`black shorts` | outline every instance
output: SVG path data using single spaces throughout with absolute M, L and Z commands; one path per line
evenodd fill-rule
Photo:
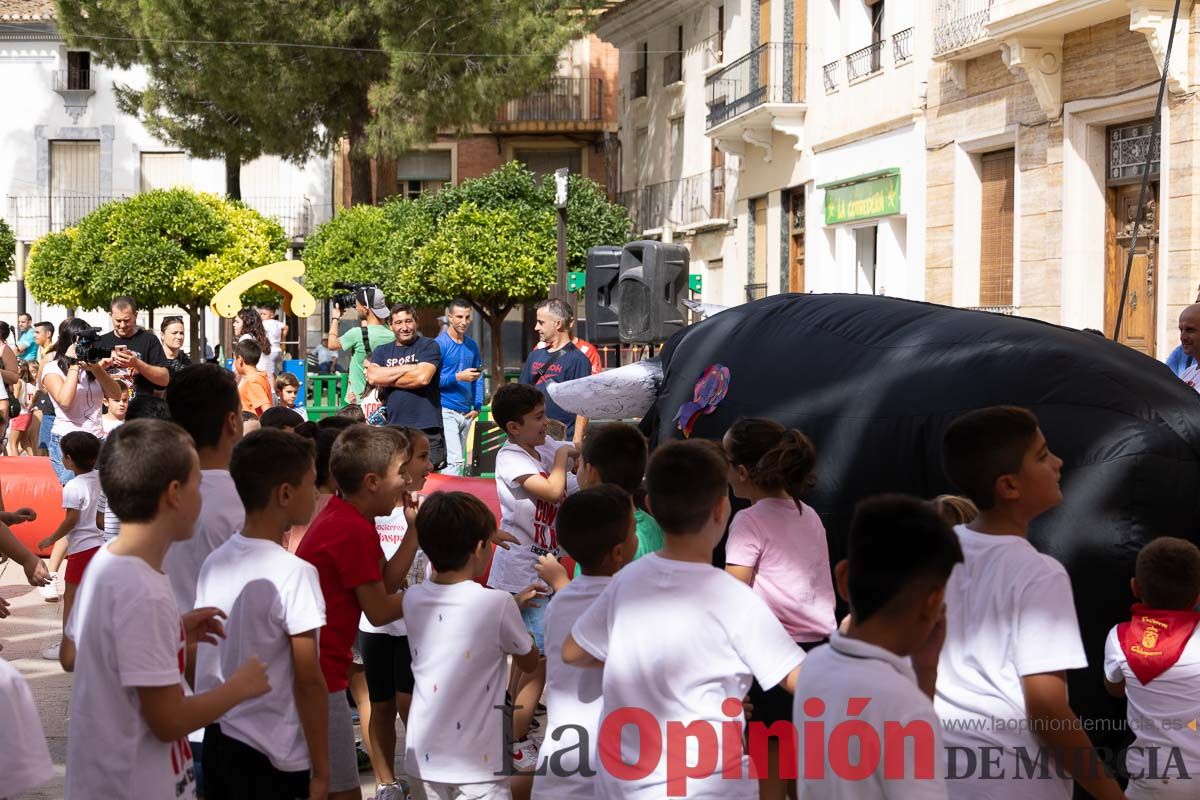
M 371 702 L 380 703 L 394 700 L 397 693 L 413 695 L 415 684 L 412 668 L 412 659 L 407 637 L 360 631 L 358 635 L 358 644 L 362 659 Z
M 204 797 L 208 800 L 298 800 L 309 797 L 309 771 L 283 772 L 273 766 L 267 756 L 248 745 L 222 734 L 218 723 L 206 727 L 202 757 L 204 780 Z
M 785 690 L 781 685 L 777 685 L 768 690 L 763 690 L 758 681 L 754 679 L 748 695 L 752 708 L 750 722 L 760 722 L 768 726 L 776 722 L 784 721 L 789 722 L 793 721 L 793 695 Z M 828 642 L 828 639 L 812 642 L 796 643 L 806 653 Z
M 443 429 L 439 427 L 434 429 L 423 429 L 423 433 L 428 437 L 430 448 L 430 461 L 435 471 L 439 471 L 445 468 L 447 464 L 447 452 L 445 438 Z

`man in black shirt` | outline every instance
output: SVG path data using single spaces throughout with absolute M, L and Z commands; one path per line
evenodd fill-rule
M 117 380 L 132 387 L 136 394 L 150 394 L 165 389 L 169 381 L 167 361 L 159 338 L 152 333 L 138 327 L 136 323 L 136 302 L 130 297 L 118 297 L 113 300 L 110 307 L 110 316 L 114 330 L 99 337 L 99 346 L 112 350 L 112 357 L 101 362 L 103 367 Z
M 421 336 L 417 326 L 414 309 L 410 304 L 401 303 L 391 308 L 390 324 L 397 341 L 375 348 L 365 366 L 366 381 L 386 395 L 385 404 L 387 424 L 408 426 L 422 430 L 430 441 L 430 459 L 435 470 L 445 468 L 446 452 L 442 421 L 439 376 L 442 352 L 435 340 Z

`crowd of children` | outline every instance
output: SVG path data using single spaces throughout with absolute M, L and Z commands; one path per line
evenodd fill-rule
M 1022 798 L 1068 799 L 1075 785 L 1097 798 L 1196 798 L 1190 776 L 1200 765 L 1194 729 L 1160 723 L 1200 714 L 1200 549 L 1180 539 L 1158 538 L 1137 556 L 1131 619 L 1110 631 L 1103 656 L 1106 688 L 1127 700 L 1136 738 L 1127 790 L 1095 763 L 1091 743 L 1067 700 L 1066 673 L 1087 666 L 1067 571 L 1026 539 L 1030 522 L 1059 503 L 1061 466 L 1028 410 L 1001 406 L 963 414 L 942 441 L 946 474 L 962 494 L 926 501 L 897 495 L 863 499 L 849 524 L 844 560 L 831 566 L 823 522 L 804 498 L 819 470 L 819 454 L 804 434 L 765 419 L 737 420 L 720 443 L 694 440 L 663 444 L 650 456 L 640 431 L 624 422 L 590 426 L 581 448 L 548 439 L 544 397 L 533 387 L 506 384 L 494 396 L 491 413 L 508 438 L 495 459 L 500 520 L 474 495 L 455 491 L 420 494 L 432 469 L 429 440 L 419 430 L 362 424 L 340 415 L 309 424 L 291 411 L 268 415 L 270 387 L 260 386 L 254 341 L 243 340 L 234 363 L 243 382 L 214 364 L 188 366 L 175 375 L 165 398 L 170 421 L 141 417 L 110 428 L 105 441 L 84 432 L 62 437 L 65 520 L 40 546 L 68 541 L 62 665 L 74 673 L 68 725 L 66 798 L 360 798 L 360 763 L 349 696 L 354 698 L 379 800 L 532 798 Z M 0 798 L 31 789 L 52 775 L 27 685 L 0 660 Z M 0 524 L 0 551 L 17 559 L 34 585 L 46 581 L 45 568 Z M 1151 774 L 1147 763 L 1175 756 L 1183 773 Z M 403 774 L 397 774 L 396 718 L 404 729 Z M 533 736 L 542 702 L 547 710 L 540 752 Z M 244 412 L 261 416 L 262 429 L 246 433 Z M 834 614 L 839 594 L 849 611 L 840 622 Z M 7 526 L 30 518 L 19 512 L 0 518 Z M 730 494 L 751 505 L 732 515 Z M 725 567 L 712 566 L 723 541 Z

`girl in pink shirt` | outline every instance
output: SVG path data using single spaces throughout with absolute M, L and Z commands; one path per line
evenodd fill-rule
M 730 461 L 729 481 L 735 495 L 753 503 L 733 517 L 726 546 L 726 571 L 749 585 L 762 598 L 799 646 L 807 651 L 825 642 L 836 626 L 834 610 L 835 600 L 825 529 L 817 513 L 800 498 L 814 485 L 815 447 L 802 432 L 786 429 L 774 420 L 753 418 L 737 420 L 726 434 L 722 443 Z M 768 724 L 792 719 L 792 696 L 778 686 L 765 693 L 755 681 L 750 693 L 755 720 Z M 778 741 L 770 740 L 768 776 L 761 781 L 761 798 L 784 798 L 787 785 L 778 775 Z

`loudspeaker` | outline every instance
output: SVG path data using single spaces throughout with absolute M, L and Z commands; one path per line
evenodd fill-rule
M 621 255 L 617 292 L 620 342 L 625 343 L 647 344 L 664 342 L 675 332 L 685 325 L 685 314 L 680 302 L 686 296 L 690 258 L 689 251 L 681 245 L 650 241 L 637 241 L 625 245 Z
M 620 341 L 618 326 L 617 288 L 622 252 L 622 248 L 617 246 L 597 246 L 589 249 L 587 253 L 585 281 L 585 303 L 584 340 L 596 345 L 613 345 Z

